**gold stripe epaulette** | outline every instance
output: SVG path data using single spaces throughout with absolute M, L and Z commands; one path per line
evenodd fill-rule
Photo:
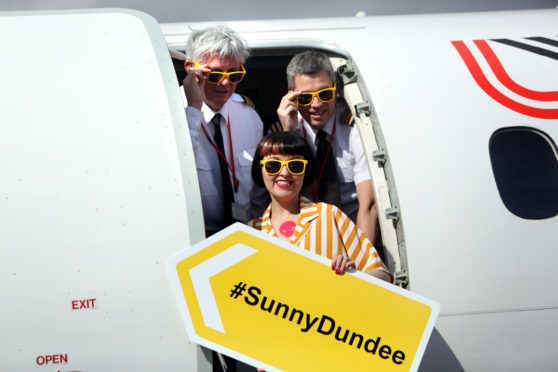
M 241 95 L 241 96 L 246 104 L 252 108 L 253 109 L 255 109 L 255 105 L 252 100 L 245 95 Z
M 275 121 L 271 126 L 271 131 L 274 132 L 282 132 L 283 130 L 282 124 L 278 121 Z
M 352 113 L 348 107 L 341 115 L 340 120 L 340 122 L 348 126 L 352 126 L 354 122 L 354 117 Z

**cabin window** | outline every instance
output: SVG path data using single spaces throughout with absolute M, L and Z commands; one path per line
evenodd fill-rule
M 526 219 L 537 220 L 551 218 L 558 215 L 558 160 L 556 144 L 547 134 L 533 128 L 515 127 L 513 128 L 505 128 L 495 132 L 490 140 L 489 148 L 493 171 L 500 196 L 507 209 L 516 216 Z

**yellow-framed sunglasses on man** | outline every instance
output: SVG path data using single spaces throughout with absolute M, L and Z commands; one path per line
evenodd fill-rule
M 336 85 L 335 83 L 334 86 L 329 88 L 325 88 L 318 91 L 310 92 L 304 92 L 300 93 L 297 99 L 299 105 L 303 106 L 307 106 L 311 105 L 316 95 L 320 101 L 326 103 L 332 100 L 335 97 Z
M 242 81 L 246 73 L 245 69 L 242 63 L 240 65 L 241 71 L 233 71 L 229 72 L 213 71 L 209 72 L 206 77 L 206 81 L 211 84 L 220 84 L 226 77 L 230 83 L 236 84 Z M 194 61 L 196 67 L 200 67 L 200 62 Z

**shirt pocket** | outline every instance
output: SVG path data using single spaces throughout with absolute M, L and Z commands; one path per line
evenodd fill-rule
M 211 163 L 205 154 L 200 152 L 195 156 L 195 160 L 200 192 L 202 196 L 202 203 L 204 203 L 204 211 L 206 206 L 207 201 L 222 198 L 222 186 L 215 181 L 219 175 L 220 172 L 218 162 L 216 167 L 212 167 Z
M 244 150 L 240 152 L 235 156 L 235 160 L 237 164 L 238 170 L 237 178 L 239 179 L 239 182 L 251 182 L 251 169 L 253 160 L 253 156 L 255 152 L 255 147 L 254 149 Z
M 344 156 L 344 157 L 337 159 L 338 167 L 338 176 L 341 181 L 346 183 L 353 182 L 354 178 L 354 170 L 356 162 L 355 157 L 348 156 Z
M 197 157 L 196 155 L 195 157 L 195 161 L 196 167 L 198 171 L 207 172 L 211 172 L 212 170 L 211 164 L 209 160 L 206 155 L 200 152 Z

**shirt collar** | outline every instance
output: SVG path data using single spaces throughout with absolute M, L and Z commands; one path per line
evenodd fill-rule
M 318 217 L 318 211 L 317 204 L 312 201 L 301 194 L 300 201 L 300 213 L 299 224 L 303 226 Z
M 303 224 L 316 218 L 318 215 L 316 204 L 313 201 L 302 195 L 300 195 L 300 215 L 303 215 L 303 219 L 298 221 Z M 271 201 L 267 208 L 262 215 L 262 225 L 271 225 L 271 222 L 270 218 L 272 202 Z
M 299 113 L 299 122 L 301 118 L 303 123 L 305 127 L 307 133 L 308 139 L 310 143 L 315 143 L 316 141 L 316 135 L 318 131 L 303 119 Z M 331 117 L 328 121 L 323 129 L 329 136 L 330 138 L 333 131 L 333 127 L 335 118 L 337 115 L 337 105 L 336 105 L 334 114 Z
M 300 197 L 300 215 L 293 235 L 290 242 L 296 245 L 306 234 L 309 228 L 311 227 L 309 223 L 320 215 L 319 214 L 317 204 L 302 195 Z M 262 222 L 261 224 L 262 230 L 269 231 L 271 235 L 277 237 L 272 225 L 270 217 L 272 203 L 270 203 L 262 216 Z
M 217 113 L 221 114 L 223 118 L 227 119 L 229 112 L 229 104 L 231 100 L 230 98 L 218 111 L 214 111 L 210 108 L 204 103 L 201 110 L 206 123 L 209 123 Z
M 334 120 L 336 115 L 336 110 L 334 113 L 326 124 L 324 128 L 322 129 L 330 136 L 331 136 L 333 129 Z M 317 131 L 316 132 L 317 134 Z

